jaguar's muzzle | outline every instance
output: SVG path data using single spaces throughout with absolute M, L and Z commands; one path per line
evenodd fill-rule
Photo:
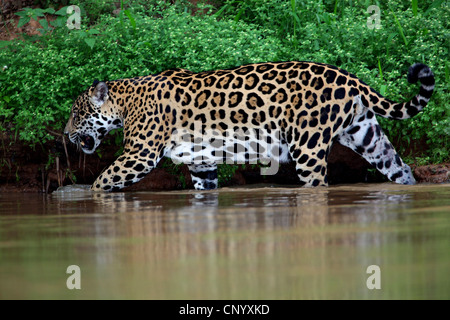
M 89 154 L 94 152 L 95 148 L 95 138 L 89 135 L 80 135 L 79 138 L 79 144 L 84 153 L 85 153 Z

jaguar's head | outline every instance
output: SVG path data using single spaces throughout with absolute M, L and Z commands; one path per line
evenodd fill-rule
M 92 154 L 99 145 L 106 134 L 111 130 L 120 126 L 121 121 L 113 111 L 108 99 L 108 85 L 104 82 L 95 81 L 93 85 L 89 88 L 76 99 L 73 105 L 70 117 L 64 131 L 69 137 L 70 141 L 78 145 L 85 154 Z

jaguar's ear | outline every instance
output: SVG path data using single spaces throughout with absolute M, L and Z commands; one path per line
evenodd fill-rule
M 105 103 L 108 98 L 108 87 L 106 83 L 104 82 L 99 82 L 94 85 L 96 85 L 91 95 L 90 101 L 97 107 L 101 106 Z

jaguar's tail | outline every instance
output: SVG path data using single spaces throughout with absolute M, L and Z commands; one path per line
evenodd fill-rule
M 408 77 L 408 82 L 415 83 L 419 80 L 421 84 L 420 91 L 413 99 L 408 102 L 402 103 L 396 103 L 389 100 L 378 94 L 376 96 L 371 93 L 365 98 L 370 100 L 368 101 L 363 101 L 364 105 L 368 106 L 376 114 L 386 118 L 397 119 L 405 119 L 410 118 L 421 112 L 428 102 L 431 97 L 435 87 L 435 81 L 434 74 L 428 66 L 420 63 L 416 63 L 409 68 Z

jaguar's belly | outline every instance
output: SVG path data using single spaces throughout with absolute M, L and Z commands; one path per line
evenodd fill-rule
M 253 164 L 260 163 L 266 165 L 273 163 L 281 163 L 289 161 L 289 151 L 288 146 L 278 132 L 273 131 L 269 133 L 256 129 L 248 131 L 226 132 L 224 133 L 212 131 L 203 135 L 193 135 L 186 133 L 178 135 L 176 134 L 172 137 L 171 148 L 167 151 L 166 156 L 172 159 L 174 163 L 195 164 L 242 164 L 246 163 Z

